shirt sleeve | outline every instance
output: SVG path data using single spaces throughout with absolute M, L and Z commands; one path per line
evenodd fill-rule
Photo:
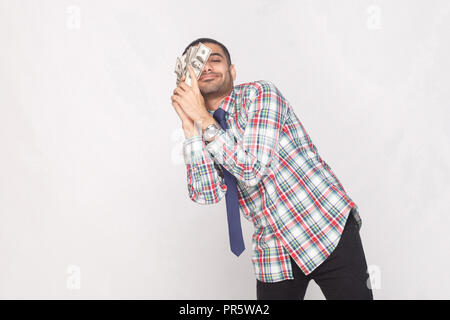
M 265 81 L 258 81 L 256 87 L 258 91 L 254 98 L 250 99 L 246 106 L 247 116 L 247 124 L 245 128 L 242 141 L 237 142 L 231 130 L 220 130 L 213 141 L 206 146 L 207 150 L 214 159 L 230 172 L 239 180 L 248 186 L 254 186 L 258 184 L 269 168 L 277 147 L 281 130 L 286 119 L 289 108 L 289 104 L 284 98 L 276 87 L 271 82 Z
M 211 204 L 219 202 L 225 195 L 227 188 L 223 179 L 223 175 L 219 166 L 214 161 L 211 155 L 206 151 L 204 143 L 201 136 L 195 136 L 185 140 L 183 144 L 183 152 L 187 173 L 187 183 L 189 196 L 192 201 L 201 204 Z

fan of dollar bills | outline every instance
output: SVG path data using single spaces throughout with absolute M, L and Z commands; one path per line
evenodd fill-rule
M 202 72 L 212 50 L 201 42 L 196 46 L 189 47 L 185 54 L 180 58 L 178 57 L 176 62 L 175 71 L 177 78 L 176 85 L 178 85 L 184 75 L 186 76 L 185 83 L 191 86 L 191 78 L 187 66 L 191 65 L 198 80 L 202 73 Z

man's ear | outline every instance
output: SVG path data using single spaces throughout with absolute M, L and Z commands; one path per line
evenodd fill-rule
M 231 64 L 229 68 L 230 70 L 230 72 L 232 76 L 233 81 L 237 80 L 236 79 L 236 72 L 234 64 Z

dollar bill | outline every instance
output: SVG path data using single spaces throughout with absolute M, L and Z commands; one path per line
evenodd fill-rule
M 198 80 L 201 75 L 205 65 L 211 53 L 211 49 L 204 44 L 200 42 L 197 46 L 193 46 L 189 47 L 185 54 L 181 58 L 177 58 L 175 68 L 175 72 L 177 76 L 176 84 L 178 85 L 184 75 L 186 76 L 185 83 L 192 87 L 192 80 L 189 73 L 187 66 L 190 65 L 193 69 Z

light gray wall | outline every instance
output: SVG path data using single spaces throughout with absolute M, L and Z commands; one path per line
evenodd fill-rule
M 251 261 L 252 224 L 242 218 L 247 250 L 238 259 L 229 252 L 225 205 L 199 206 L 188 199 L 180 147 L 183 139 L 179 121 L 169 101 L 175 85 L 174 60 L 191 40 L 205 36 L 221 40 L 229 49 L 237 70 L 237 83 L 262 79 L 273 81 L 290 102 L 321 153 L 360 208 L 363 221 L 361 235 L 374 286 L 374 299 L 448 299 L 450 242 L 447 233 L 450 227 L 448 203 L 450 170 L 449 120 L 449 1 L 374 0 L 316 1 L 164 1 L 58 0 L 26 1 L 0 0 L 0 298 L 117 299 L 256 299 L 256 282 Z M 315 283 L 309 284 L 306 299 L 323 299 L 323 294 Z

